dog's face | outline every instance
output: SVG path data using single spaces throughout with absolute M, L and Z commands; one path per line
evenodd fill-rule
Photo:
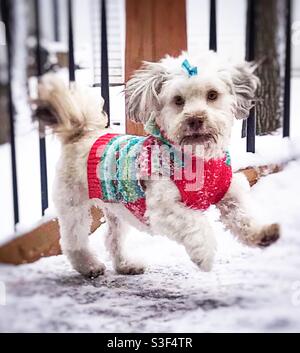
M 189 62 L 198 69 L 198 75 L 190 76 L 181 66 L 186 56 L 182 56 L 178 58 L 167 58 L 158 63 L 145 63 L 141 70 L 138 70 L 126 86 L 127 102 L 127 111 L 130 118 L 145 124 L 150 116 L 155 116 L 155 120 L 160 129 L 170 141 L 178 145 L 203 145 L 207 158 L 218 157 L 227 148 L 234 119 L 247 118 L 253 103 L 254 96 L 258 83 L 258 79 L 253 73 L 253 69 L 249 63 L 243 63 L 237 66 L 232 66 L 220 62 L 217 54 L 210 52 L 198 59 L 188 58 Z

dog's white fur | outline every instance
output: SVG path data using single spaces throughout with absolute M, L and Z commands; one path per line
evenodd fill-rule
M 121 204 L 107 204 L 98 199 L 89 201 L 86 169 L 88 155 L 92 145 L 100 135 L 107 132 L 105 114 L 99 114 L 102 108 L 99 103 L 77 89 L 69 90 L 55 78 L 45 76 L 39 87 L 39 99 L 38 106 L 40 118 L 50 124 L 63 142 L 62 154 L 57 169 L 54 192 L 54 199 L 58 214 L 61 234 L 61 247 L 76 270 L 84 275 L 94 277 L 104 272 L 105 267 L 89 247 L 88 236 L 91 223 L 90 210 L 92 204 L 103 209 L 108 225 L 108 231 L 106 243 L 117 272 L 123 274 L 138 274 L 144 271 L 143 265 L 137 264 L 125 255 L 123 246 L 126 235 L 126 227 L 130 224 L 139 229 L 154 234 L 165 235 L 171 239 L 183 244 L 192 261 L 202 270 L 209 271 L 212 267 L 216 244 L 212 228 L 205 213 L 187 208 L 180 200 L 179 191 L 171 180 L 146 181 L 146 214 L 149 220 L 149 227 L 142 224 Z M 177 58 L 168 57 L 157 63 L 144 63 L 143 67 L 135 73 L 126 86 L 127 112 L 132 119 L 144 123 L 154 114 L 157 124 L 170 140 L 177 144 L 204 144 L 205 159 L 220 157 L 228 147 L 232 126 L 235 118 L 246 118 L 252 106 L 258 82 L 252 65 L 245 62 L 235 66 L 221 61 L 217 54 L 210 52 L 198 58 L 188 58 L 191 64 L 198 67 L 198 75 L 191 77 L 180 67 L 187 54 Z M 218 205 L 223 223 L 241 241 L 250 246 L 267 246 L 277 240 L 280 232 L 278 224 L 268 225 L 261 225 L 249 214 L 248 205 L 249 190 L 240 176 L 234 174 L 231 186 L 224 198 Z M 196 132 L 186 123 L 190 119 L 201 120 L 201 125 Z M 217 92 L 217 99 L 212 101 L 207 98 L 210 91 Z M 180 106 L 176 104 L 177 96 L 181 97 L 185 103 Z M 56 120 L 51 120 L 54 115 Z

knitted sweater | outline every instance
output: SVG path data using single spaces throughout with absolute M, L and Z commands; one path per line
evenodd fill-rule
M 205 161 L 191 153 L 187 154 L 180 147 L 174 148 L 166 139 L 155 136 L 137 136 L 113 134 L 105 134 L 97 139 L 92 148 L 88 157 L 87 170 L 89 194 L 90 199 L 99 198 L 105 202 L 122 202 L 141 222 L 148 224 L 145 215 L 146 208 L 145 201 L 145 192 L 144 181 L 148 179 L 167 179 L 172 180 L 180 192 L 181 200 L 187 207 L 204 211 L 211 205 L 217 203 L 224 197 L 231 183 L 232 173 L 229 154 L 226 152 L 222 158 Z

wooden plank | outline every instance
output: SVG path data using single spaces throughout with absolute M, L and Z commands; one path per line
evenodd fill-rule
M 150 61 L 157 61 L 167 54 L 177 56 L 183 50 L 187 49 L 186 11 L 186 4 L 185 0 L 126 0 L 126 40 L 125 63 L 125 82 L 129 79 L 133 72 L 140 67 L 143 60 Z M 127 117 L 126 124 L 126 129 L 127 133 L 140 135 L 144 134 L 142 125 L 133 123 Z
M 154 24 L 153 28 L 154 34 L 154 55 L 153 60 L 158 61 L 167 54 L 174 56 L 178 56 L 183 50 L 187 50 L 187 36 L 186 13 L 186 0 L 155 0 L 153 3 L 154 10 L 153 19 Z
M 17 265 L 34 262 L 43 257 L 55 256 L 61 254 L 61 250 L 59 242 L 60 238 L 59 226 L 57 218 L 40 225 L 35 229 L 23 235 L 18 237 L 0 248 L 0 263 L 3 263 Z M 102 212 L 96 208 L 92 208 L 91 212 L 93 219 L 91 230 L 91 234 L 104 222 Z
M 239 173 L 243 173 L 246 177 L 251 187 L 255 185 L 262 177 L 272 174 L 277 173 L 283 170 L 283 165 L 277 164 L 272 164 L 268 165 L 255 167 L 249 167 L 238 171 Z
M 125 79 L 127 82 L 134 70 L 139 68 L 142 60 L 147 60 L 149 61 L 154 60 L 154 50 L 153 15 L 153 4 L 156 0 L 126 0 L 126 34 L 125 65 Z
M 125 59 L 125 81 L 126 83 L 134 71 L 140 67 L 142 60 L 152 61 L 154 56 L 153 53 L 153 29 L 152 31 L 153 23 L 153 0 L 126 0 L 126 36 Z M 127 118 L 126 121 L 126 131 L 130 134 L 143 135 L 144 133 L 142 125 L 133 122 Z

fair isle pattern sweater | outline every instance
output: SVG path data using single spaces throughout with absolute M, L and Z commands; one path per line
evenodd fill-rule
M 169 169 L 164 167 L 162 150 L 173 147 L 168 141 L 160 136 L 138 136 L 114 134 L 108 133 L 98 138 L 92 147 L 88 158 L 87 171 L 89 194 L 90 199 L 98 198 L 105 202 L 123 203 L 141 222 L 148 224 L 145 215 L 146 208 L 145 199 L 145 191 L 143 181 L 155 177 L 167 177 L 175 183 L 181 195 L 181 201 L 189 208 L 205 211 L 209 206 L 217 203 L 224 197 L 231 183 L 232 173 L 229 154 L 224 152 L 224 157 L 219 159 L 213 159 L 206 161 L 202 161 L 202 183 L 196 188 L 191 186 L 197 185 L 195 181 L 199 157 L 191 156 L 183 159 L 180 149 L 168 158 Z M 194 173 L 192 177 L 187 175 L 187 163 Z

